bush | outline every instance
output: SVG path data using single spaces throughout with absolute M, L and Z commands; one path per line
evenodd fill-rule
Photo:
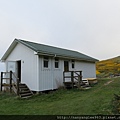
M 114 94 L 114 99 L 112 101 L 113 109 L 112 113 L 113 111 L 113 114 L 117 115 L 120 114 L 120 95 L 118 95 Z

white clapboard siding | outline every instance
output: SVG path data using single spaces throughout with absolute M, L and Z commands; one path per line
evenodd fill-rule
M 37 75 L 36 76 L 37 70 L 37 61 L 36 63 L 37 59 L 37 57 L 38 56 L 34 55 L 34 51 L 23 45 L 19 43 L 17 45 L 11 53 L 6 60 L 7 61 L 16 61 L 21 60 L 21 79 L 22 81 L 20 82 L 25 83 L 29 86 L 30 89 L 36 91 L 38 90 Z

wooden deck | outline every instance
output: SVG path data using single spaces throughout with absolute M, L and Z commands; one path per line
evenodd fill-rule
M 68 81 L 70 82 L 63 82 L 66 89 L 67 88 L 76 88 L 77 87 L 76 84 L 78 82 L 74 82 Z
M 90 84 L 94 84 L 98 83 L 98 80 L 95 78 L 87 78 L 87 79 L 89 83 Z
M 82 79 L 82 71 L 66 71 L 68 72 L 63 72 L 63 81 L 65 88 L 77 88 L 75 87 L 82 89 L 87 89 L 91 88 L 87 79 Z
M 69 87 L 74 88 L 75 86 L 80 84 L 80 82 L 82 79 L 82 71 L 64 71 L 63 74 L 63 81 L 64 85 L 66 88 Z M 77 83 L 78 83 L 79 84 L 77 84 Z M 77 86 L 77 87 L 78 87 L 79 86 Z

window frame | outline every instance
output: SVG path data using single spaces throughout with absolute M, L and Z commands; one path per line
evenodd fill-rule
M 43 59 L 43 68 L 48 69 L 49 67 L 49 57 L 48 56 L 44 56 Z
M 75 60 L 71 60 L 71 65 L 72 69 L 75 69 Z
M 54 61 L 54 67 L 55 69 L 59 69 L 59 58 L 55 58 Z M 56 66 L 57 64 L 57 68 Z
M 64 71 L 67 72 L 71 69 L 70 68 L 69 63 L 70 65 L 69 60 L 64 60 Z

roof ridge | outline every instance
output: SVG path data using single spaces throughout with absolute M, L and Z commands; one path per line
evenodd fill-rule
M 25 40 L 19 39 L 16 40 L 30 48 L 39 53 L 43 53 L 42 52 L 46 54 L 55 54 L 59 56 L 64 56 L 65 58 L 65 56 L 74 58 L 82 60 L 91 61 L 96 61 L 98 60 L 94 58 L 80 52 L 73 50 L 63 48 L 50 45 L 43 44 L 35 42 Z
M 35 42 L 31 41 L 30 41 L 19 39 L 21 41 L 27 42 L 35 44 L 41 45 L 49 47 L 51 47 L 63 50 L 71 51 L 79 53 L 83 54 L 82 53 L 75 50 L 64 48 L 51 45 L 47 45 L 42 43 L 43 44 Z

